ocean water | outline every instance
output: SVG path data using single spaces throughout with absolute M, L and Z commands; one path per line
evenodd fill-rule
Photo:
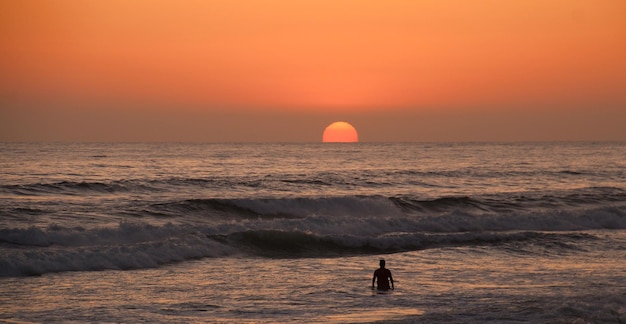
M 0 148 L 0 322 L 256 322 L 365 323 L 369 322 L 500 323 L 535 322 L 626 323 L 626 143 L 616 143 L 284 144 L 129 144 L 1 143 Z M 385 294 L 371 290 L 372 275 L 382 257 L 394 276 L 396 289 Z

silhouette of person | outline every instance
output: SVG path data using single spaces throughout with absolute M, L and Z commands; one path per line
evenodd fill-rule
M 374 287 L 375 282 L 377 282 L 377 289 L 379 290 L 386 291 L 390 289 L 390 283 L 392 291 L 394 288 L 394 284 L 391 272 L 390 270 L 385 268 L 385 260 L 381 259 L 380 262 L 380 269 L 375 270 L 372 281 L 372 290 Z

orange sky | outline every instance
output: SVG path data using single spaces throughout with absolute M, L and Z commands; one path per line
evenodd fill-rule
M 325 126 L 336 120 L 350 121 L 358 130 L 362 141 L 501 140 L 626 140 L 626 31 L 626 2 L 622 0 L 521 0 L 517 1 L 455 0 L 188 0 L 174 1 L 152 0 L 22 0 L 0 2 L 0 140 L 177 140 L 206 141 L 318 141 Z

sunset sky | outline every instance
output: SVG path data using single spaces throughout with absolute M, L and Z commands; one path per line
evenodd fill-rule
M 0 2 L 0 141 L 107 141 L 320 142 L 324 128 L 334 121 L 348 121 L 358 130 L 360 142 L 405 141 L 531 141 L 554 140 L 626 140 L 626 1 L 622 0 L 385 0 L 178 0 L 4 0 Z

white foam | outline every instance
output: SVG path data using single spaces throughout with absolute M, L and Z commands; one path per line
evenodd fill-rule
M 27 247 L 7 247 L 0 249 L 0 276 L 38 275 L 50 272 L 149 268 L 173 262 L 197 258 L 222 256 L 234 253 L 234 249 L 209 239 L 202 233 L 190 231 L 188 227 L 183 227 L 170 225 L 162 227 L 136 224 L 130 225 L 123 223 L 116 229 L 97 229 L 93 230 L 56 228 L 56 229 L 41 230 L 34 228 L 23 230 L 12 230 L 7 234 L 4 230 L 2 237 L 5 242 L 16 245 L 24 242 Z
M 338 249 L 373 248 L 388 252 L 417 249 L 449 244 L 467 244 L 505 240 L 519 240 L 532 239 L 535 232 L 553 232 L 626 228 L 626 206 L 619 205 L 585 208 L 520 210 L 513 212 L 470 212 L 459 209 L 438 213 L 404 213 L 386 198 L 376 197 L 348 197 L 331 199 L 305 199 L 303 203 L 297 199 L 273 200 L 242 200 L 236 202 L 244 207 L 269 213 L 288 210 L 308 216 L 285 218 L 246 218 L 201 225 L 167 224 L 159 226 L 138 222 L 122 222 L 116 227 L 83 228 L 77 227 L 68 228 L 56 225 L 45 228 L 0 229 L 0 276 L 15 276 L 64 271 L 147 268 L 195 258 L 212 257 L 237 253 L 237 248 L 210 238 L 215 236 L 248 231 L 300 232 L 338 245 Z

